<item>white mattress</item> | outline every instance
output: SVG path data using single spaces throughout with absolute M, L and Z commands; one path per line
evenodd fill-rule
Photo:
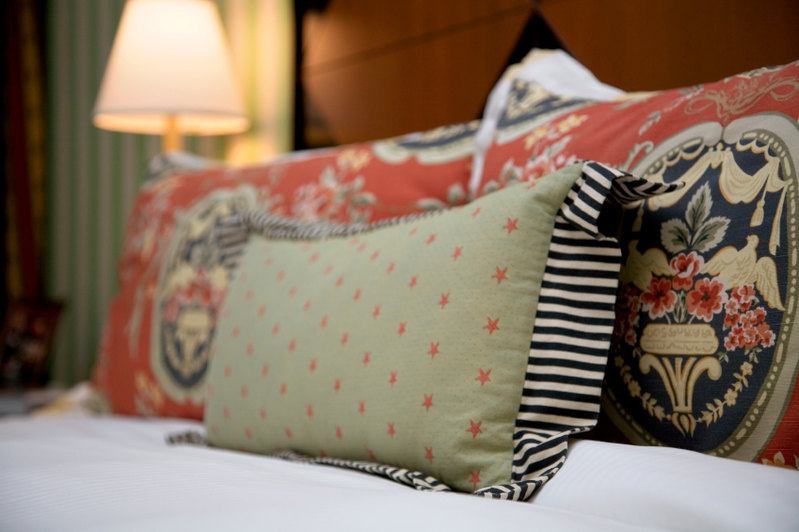
M 799 472 L 727 460 L 671 449 L 637 447 L 588 441 L 573 441 L 566 466 L 528 503 L 487 500 L 467 495 L 447 493 L 424 493 L 366 474 L 324 466 L 297 464 L 255 455 L 191 446 L 167 446 L 163 440 L 168 433 L 201 428 L 201 424 L 180 420 L 149 420 L 118 417 L 92 418 L 80 413 L 52 418 L 6 418 L 0 421 L 0 530 L 224 530 L 231 529 L 286 530 L 458 530 L 496 530 L 507 526 L 517 530 L 799 530 Z

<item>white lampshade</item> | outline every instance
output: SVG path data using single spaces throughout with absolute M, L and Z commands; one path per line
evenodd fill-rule
M 249 124 L 235 79 L 233 67 L 216 6 L 209 0 L 127 0 L 93 113 L 93 122 L 99 128 L 117 131 L 165 135 L 165 149 L 180 149 L 167 139 L 178 140 L 180 134 L 214 135 L 243 132 Z

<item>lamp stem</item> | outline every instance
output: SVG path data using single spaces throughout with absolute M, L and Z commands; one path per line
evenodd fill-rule
M 175 115 L 168 115 L 166 119 L 166 125 L 162 140 L 162 152 L 165 153 L 173 151 L 182 151 L 182 138 L 177 126 L 177 119 Z

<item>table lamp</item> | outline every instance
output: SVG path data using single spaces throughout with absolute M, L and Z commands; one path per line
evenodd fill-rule
M 217 8 L 210 0 L 128 0 L 124 9 L 93 113 L 93 124 L 99 128 L 116 131 L 163 135 L 162 152 L 181 150 L 183 134 L 212 135 L 238 133 L 247 129 L 249 124 L 235 79 L 233 67 Z

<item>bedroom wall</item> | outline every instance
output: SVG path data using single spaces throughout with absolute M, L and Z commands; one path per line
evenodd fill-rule
M 799 3 L 795 0 L 648 0 L 537 0 L 540 11 L 573 56 L 590 68 L 599 79 L 628 91 L 655 90 L 687 86 L 711 81 L 768 65 L 780 65 L 799 59 L 799 40 L 796 33 L 799 26 Z
M 117 286 L 115 271 L 127 215 L 144 176 L 147 161 L 160 150 L 160 137 L 106 132 L 93 127 L 90 116 L 125 0 L 52 0 L 48 3 L 46 26 L 47 41 L 48 169 L 49 239 L 45 269 L 47 296 L 67 302 L 57 333 L 52 360 L 52 378 L 67 385 L 89 377 L 106 311 Z M 185 149 L 189 152 L 239 163 L 259 160 L 289 150 L 292 144 L 293 46 L 293 13 L 291 0 L 217 0 L 239 73 L 252 126 L 249 132 L 232 137 L 186 138 Z
M 305 93 L 305 117 L 299 120 L 309 146 L 374 139 L 477 118 L 491 87 L 508 63 L 533 47 L 549 47 L 558 43 L 597 75 L 600 80 L 628 91 L 665 89 L 702 83 L 767 65 L 778 65 L 799 59 L 799 1 L 793 0 L 539 0 L 411 0 L 379 2 L 368 0 L 297 0 L 316 7 L 304 20 L 304 58 L 300 77 Z

